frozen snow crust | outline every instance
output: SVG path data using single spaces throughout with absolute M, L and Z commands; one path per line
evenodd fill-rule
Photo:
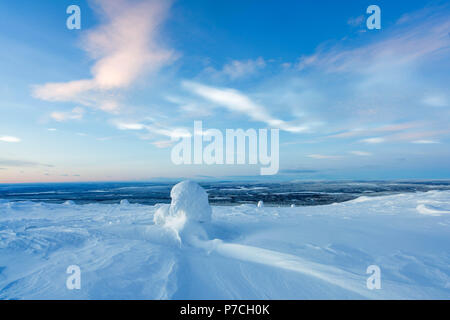
M 362 197 L 353 201 L 323 206 L 283 208 L 248 205 L 229 207 L 209 207 L 205 190 L 194 182 L 184 181 L 172 188 L 172 204 L 149 206 L 128 203 L 79 205 L 75 203 L 57 204 L 0 201 L 0 299 L 450 299 L 450 191 L 443 191 L 375 197 Z M 369 290 L 366 286 L 368 265 L 378 265 L 381 270 L 381 290 Z M 66 289 L 67 269 L 71 265 L 78 265 L 81 270 L 81 290 Z

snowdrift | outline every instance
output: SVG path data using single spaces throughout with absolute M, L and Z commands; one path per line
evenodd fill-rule
M 206 192 L 194 182 L 185 181 L 174 187 L 171 193 L 172 201 L 170 205 L 147 206 L 127 203 L 77 205 L 73 203 L 57 204 L 0 201 L 0 299 L 450 299 L 450 191 L 435 191 L 379 197 L 367 197 L 339 204 L 309 207 L 269 207 L 250 205 L 210 208 Z M 78 265 L 81 271 L 81 290 L 66 289 L 67 269 L 71 265 Z M 371 264 L 381 268 L 381 290 L 369 290 L 366 286 L 368 275 L 366 271 Z

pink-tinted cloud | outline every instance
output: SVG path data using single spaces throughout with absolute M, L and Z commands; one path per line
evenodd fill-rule
M 169 1 L 141 1 L 137 3 L 121 0 L 95 0 L 96 7 L 104 22 L 95 29 L 89 31 L 84 35 L 82 43 L 83 48 L 95 62 L 91 70 L 92 78 L 64 82 L 48 83 L 34 87 L 34 97 L 48 101 L 70 101 L 112 112 L 118 111 L 119 105 L 113 93 L 115 90 L 129 87 L 140 76 L 146 73 L 155 72 L 174 59 L 174 52 L 166 49 L 160 44 L 159 27 L 165 19 L 169 6 Z

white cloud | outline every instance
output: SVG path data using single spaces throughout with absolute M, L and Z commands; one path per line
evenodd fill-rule
M 412 141 L 412 143 L 419 144 L 436 144 L 440 143 L 439 141 L 431 140 L 414 140 L 416 141 Z
M 61 122 L 67 121 L 70 120 L 79 120 L 83 118 L 84 113 L 84 109 L 79 107 L 77 107 L 68 112 L 51 112 L 50 117 L 56 121 Z M 55 130 L 50 130 L 53 131 Z
M 448 127 L 448 114 L 441 109 L 435 108 L 424 109 L 424 105 L 437 106 L 450 106 L 450 101 L 446 93 L 445 81 L 448 77 L 444 70 L 448 68 L 450 49 L 448 32 L 450 25 L 448 5 L 445 9 L 430 6 L 430 10 L 421 10 L 413 14 L 414 18 L 404 22 L 383 27 L 383 31 L 372 38 L 367 34 L 344 39 L 333 46 L 332 41 L 321 43 L 313 54 L 302 57 L 297 66 L 301 76 L 297 92 L 318 89 L 323 99 L 311 102 L 298 98 L 299 109 L 304 110 L 306 115 L 312 117 L 317 116 L 327 123 L 323 133 L 326 138 L 366 139 L 365 143 L 379 143 L 383 141 L 371 137 L 382 137 L 387 141 L 409 141 L 439 137 L 413 136 L 413 134 L 424 135 L 431 131 L 441 131 Z M 271 83 L 272 87 L 289 85 L 291 75 L 287 74 L 285 78 L 277 79 L 281 84 Z
M 168 10 L 169 1 L 155 1 L 133 2 L 123 1 L 97 0 L 98 9 L 106 22 L 95 29 L 87 32 L 83 39 L 83 48 L 96 61 L 91 70 L 92 78 L 40 85 L 34 88 L 34 96 L 40 99 L 48 101 L 67 101 L 76 102 L 87 106 L 99 108 L 108 112 L 116 112 L 119 106 L 117 99 L 111 96 L 111 90 L 129 87 L 139 76 L 146 72 L 156 71 L 174 58 L 173 52 L 165 49 L 158 43 L 158 28 L 165 18 Z
M 368 152 L 360 151 L 350 151 L 351 154 L 359 156 L 371 156 L 372 154 Z
M 393 124 L 388 124 L 373 128 L 358 128 L 351 130 L 346 131 L 328 136 L 328 138 L 343 138 L 358 137 L 365 136 L 382 132 L 394 132 L 403 131 L 414 128 L 419 127 L 423 125 L 423 123 L 417 122 L 405 122 L 407 123 Z
M 374 144 L 381 143 L 385 141 L 385 139 L 380 137 L 376 137 L 372 138 L 369 138 L 360 140 L 360 141 L 365 143 Z
M 163 125 L 154 120 L 148 123 L 141 123 L 129 122 L 115 121 L 114 125 L 120 130 L 145 131 L 145 133 L 140 134 L 139 137 L 143 140 L 153 140 L 157 137 L 162 137 L 160 136 L 171 138 L 188 137 L 192 136 L 186 128 L 171 127 Z M 163 148 L 167 147 L 171 145 L 166 139 L 161 141 L 155 141 L 151 143 L 159 148 Z
M 174 141 L 170 140 L 163 140 L 159 141 L 152 142 L 153 146 L 154 145 L 158 148 L 166 148 L 171 147 L 174 143 Z
M 232 79 L 242 78 L 250 75 L 265 67 L 266 63 L 263 58 L 259 57 L 259 58 L 255 60 L 251 60 L 242 61 L 234 60 L 228 64 L 224 65 L 222 72 L 227 75 Z
M 0 140 L 1 142 L 16 143 L 21 142 L 21 139 L 13 136 L 0 136 Z
M 128 123 L 118 122 L 117 124 L 116 122 L 116 127 L 120 130 L 141 130 L 145 129 L 145 125 L 138 123 Z
M 414 141 L 433 141 L 431 140 L 422 140 L 425 139 L 429 139 L 440 136 L 444 135 L 448 135 L 450 131 L 447 127 L 447 129 L 439 130 L 428 130 L 413 132 L 409 132 L 399 133 L 386 137 L 387 140 L 392 141 L 409 141 L 407 142 Z
M 254 102 L 247 96 L 234 89 L 226 88 L 217 88 L 192 82 L 184 81 L 182 85 L 193 93 L 230 111 L 246 114 L 252 120 L 266 123 L 268 126 L 290 132 L 297 133 L 307 131 L 309 128 L 305 126 L 298 126 L 292 125 L 282 120 L 272 117 L 264 107 Z

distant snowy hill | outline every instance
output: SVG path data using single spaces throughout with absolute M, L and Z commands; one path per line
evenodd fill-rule
M 56 204 L 0 201 L 0 299 L 293 299 L 450 299 L 450 191 L 435 191 L 376 197 L 362 197 L 345 203 L 308 207 L 258 207 L 252 204 L 230 207 L 212 207 L 211 221 L 207 221 L 210 216 L 188 210 L 208 210 L 207 204 L 195 202 L 197 197 L 191 199 L 178 189 L 177 196 L 183 194 L 175 206 L 163 205 L 148 206 L 124 202 L 120 204 L 95 204 L 77 205 L 71 202 Z M 67 268 L 71 265 L 78 265 L 81 271 L 81 289 L 70 290 L 66 288 Z M 371 264 L 381 268 L 381 289 L 369 290 L 366 286 L 367 277 L 366 270 Z M 205 195 L 197 190 L 197 196 L 205 201 Z

